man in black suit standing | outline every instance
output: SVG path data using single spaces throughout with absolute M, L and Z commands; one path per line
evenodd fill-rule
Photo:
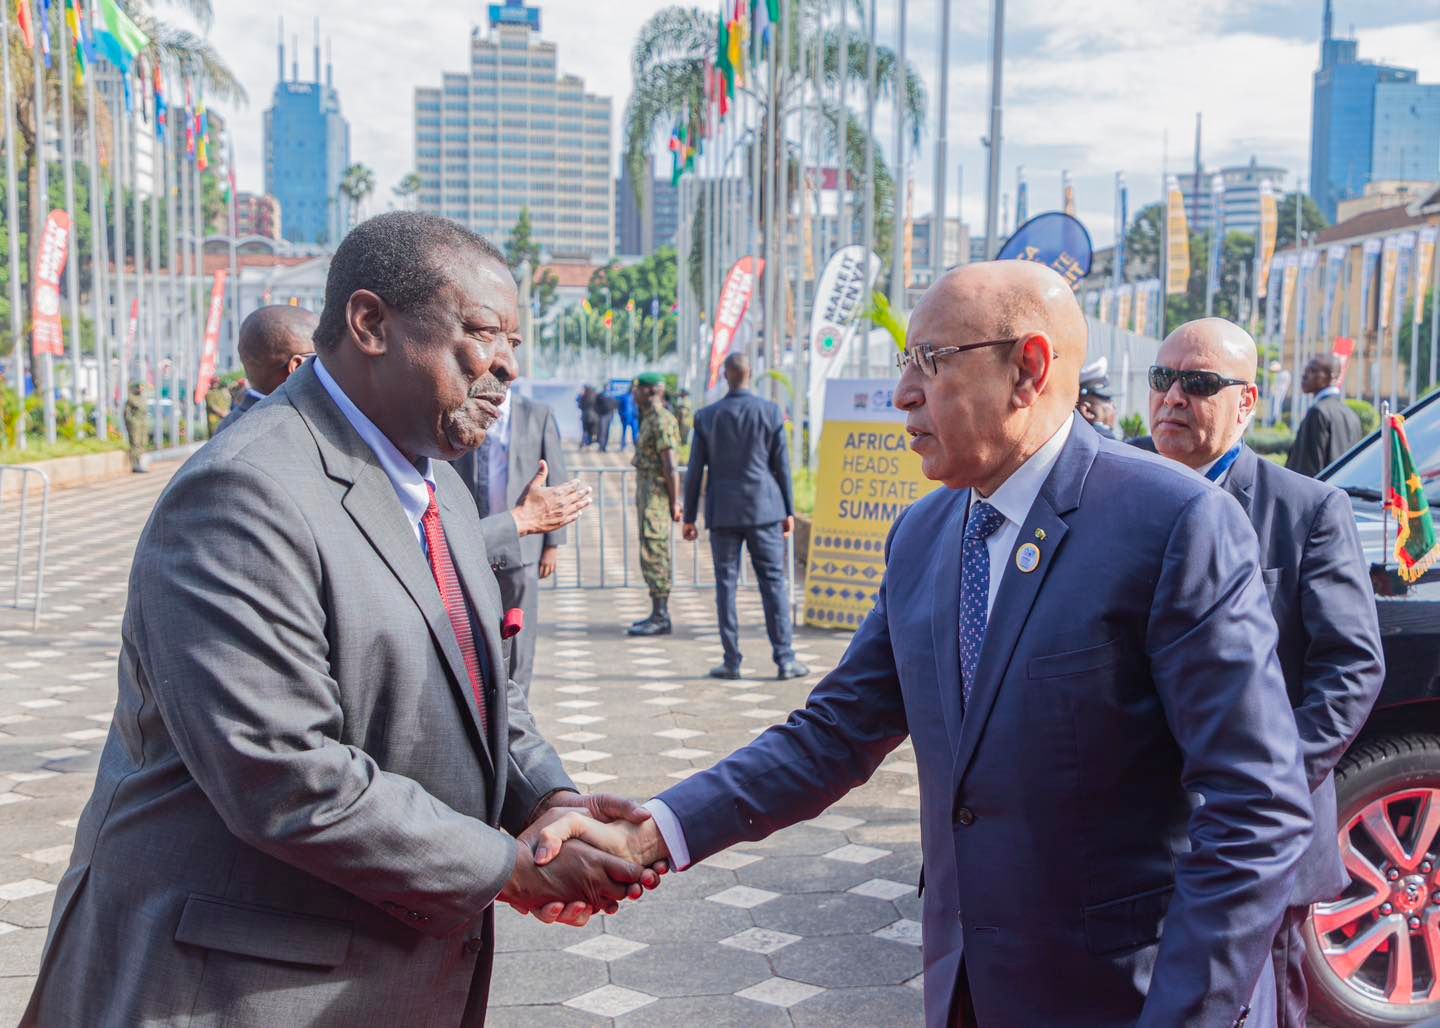
M 1364 434 L 1359 417 L 1346 404 L 1336 383 L 1341 368 L 1336 358 L 1321 354 L 1309 361 L 1302 374 L 1301 391 L 1315 396 L 1315 402 L 1300 424 L 1288 455 L 1286 467 L 1296 473 L 1313 477 L 1351 448 Z
M 1348 882 L 1337 843 L 1337 814 L 1333 768 L 1362 727 L 1383 682 L 1383 662 L 1374 597 L 1348 497 L 1335 487 L 1296 474 L 1260 458 L 1241 441 L 1257 401 L 1255 343 L 1244 330 L 1219 318 L 1186 323 L 1165 340 L 1150 373 L 1150 422 L 1156 451 L 1213 480 L 1241 504 L 1254 526 L 1260 544 L 1262 575 L 1279 633 L 1278 656 L 1299 731 L 1303 761 L 1315 811 L 1315 833 L 1297 876 L 1290 906 L 1273 948 L 1281 1028 L 1304 1028 L 1307 996 L 1301 963 L 1305 947 L 1300 932 L 1310 903 L 1335 900 Z
M 247 316 L 241 324 L 236 350 L 246 373 L 247 386 L 212 434 L 216 435 L 230 426 L 256 404 L 280 387 L 304 361 L 316 352 L 312 336 L 318 324 L 318 317 L 308 309 L 287 305 L 272 305 L 259 308 Z
M 725 359 L 724 372 L 729 391 L 724 398 L 702 409 L 696 416 L 685 489 L 683 538 L 696 540 L 702 478 L 709 467 L 705 509 L 716 579 L 717 618 L 724 652 L 724 663 L 710 672 L 712 678 L 739 679 L 741 665 L 735 597 L 742 543 L 748 547 L 761 591 L 767 629 L 779 680 L 804 677 L 809 670 L 795 660 L 785 567 L 785 541 L 794 530 L 794 512 L 784 417 L 777 404 L 756 396 L 749 388 L 751 372 L 747 357 L 736 352 Z

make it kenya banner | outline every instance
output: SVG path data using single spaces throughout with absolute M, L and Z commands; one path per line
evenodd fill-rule
M 71 223 L 68 213 L 62 210 L 51 210 L 43 229 L 36 260 L 35 279 L 32 294 L 33 324 L 33 352 L 37 355 L 61 356 L 65 352 L 61 312 L 60 280 L 66 264 Z
M 816 627 L 855 630 L 874 605 L 884 570 L 884 544 L 893 523 L 906 508 L 940 486 L 923 477 L 920 458 L 910 450 L 904 414 L 893 406 L 894 379 L 836 379 L 825 382 L 824 399 L 825 419 L 820 445 L 818 486 L 806 570 L 803 622 Z

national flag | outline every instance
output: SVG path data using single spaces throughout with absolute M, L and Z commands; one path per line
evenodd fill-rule
M 636 306 L 632 297 L 627 302 L 625 306 L 626 312 L 631 315 L 635 314 Z
M 746 0 L 735 0 L 729 25 L 728 40 L 731 65 L 740 84 L 745 84 L 747 75 L 745 64 L 746 38 L 749 23 Z
M 99 25 L 94 34 L 102 55 L 124 74 L 128 75 L 141 51 L 149 46 L 150 40 L 119 7 L 115 0 L 99 0 Z
M 672 154 L 672 187 L 678 185 L 686 169 L 686 158 L 688 147 L 687 136 L 688 130 L 684 120 L 677 122 L 672 131 L 669 147 Z
M 193 99 L 190 80 L 186 78 L 184 83 L 185 103 L 185 110 L 183 120 L 186 131 L 186 154 L 193 160 L 196 153 L 196 135 L 195 131 L 196 123 L 192 114 L 193 110 Z
M 721 88 L 717 90 L 719 101 L 722 107 L 722 116 L 725 111 L 727 94 L 733 96 L 735 84 L 735 68 L 731 59 L 730 28 L 723 10 L 717 17 L 717 36 L 715 62 L 715 68 L 719 76 L 717 83 Z
M 35 43 L 29 0 L 16 0 L 16 15 L 22 39 L 27 49 L 33 50 Z
M 614 320 L 614 310 L 607 310 L 604 315 L 603 320 L 604 327 L 610 330 L 613 326 Z
M 582 301 L 582 308 L 587 315 L 594 315 L 593 307 L 588 298 L 583 300 Z
M 158 61 L 154 69 L 153 88 L 156 116 L 157 135 L 159 139 L 164 140 L 168 121 L 168 104 L 166 99 L 162 69 Z
M 208 118 L 204 102 L 202 98 L 197 109 L 195 118 L 196 124 L 196 163 L 200 171 L 208 170 Z
M 753 27 L 751 35 L 752 60 L 758 63 L 759 57 L 768 52 L 772 38 L 774 25 L 781 20 L 781 0 L 756 0 L 753 19 Z
M 224 193 L 224 200 L 227 206 L 233 203 L 236 195 L 236 166 L 233 146 L 233 142 L 227 135 L 227 158 L 226 163 L 227 175 Z
M 1394 555 L 1399 565 L 1399 576 L 1408 583 L 1417 582 L 1440 557 L 1440 548 L 1432 515 L 1429 509 L 1423 482 L 1415 465 L 1406 433 L 1404 415 L 1392 414 L 1389 418 L 1390 452 L 1389 480 L 1387 484 L 1386 507 L 1397 523 Z
M 79 9 L 79 0 L 65 0 L 65 7 L 64 16 L 74 42 L 75 64 L 75 81 L 77 88 L 83 88 L 85 79 L 86 61 L 86 52 L 81 13 Z
M 51 40 L 49 26 L 50 16 L 50 0 L 40 0 L 40 20 L 41 44 L 45 67 L 48 69 L 52 66 Z

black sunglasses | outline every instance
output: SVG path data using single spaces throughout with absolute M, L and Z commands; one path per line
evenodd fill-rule
M 1200 397 L 1210 397 L 1215 395 L 1223 388 L 1231 386 L 1248 386 L 1253 384 L 1245 380 L 1226 378 L 1213 371 L 1182 371 L 1175 369 L 1156 365 L 1149 368 L 1148 377 L 1149 385 L 1152 390 L 1161 393 L 1166 393 L 1177 380 L 1186 395 Z

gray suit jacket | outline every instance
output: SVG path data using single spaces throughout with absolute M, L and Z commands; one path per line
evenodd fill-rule
M 543 796 L 572 784 L 516 689 L 492 670 L 502 667 L 499 598 L 471 500 L 448 464 L 434 469 L 442 521 L 468 599 L 490 691 L 488 737 L 483 738 L 465 665 L 425 557 L 388 478 L 307 365 L 263 405 L 188 460 L 158 501 L 135 552 L 122 636 L 118 702 L 91 799 L 80 819 L 71 864 L 60 883 L 40 972 L 24 1024 L 41 1025 L 478 1025 L 483 1017 L 490 962 L 491 902 L 512 871 L 517 833 Z
M 1294 472 L 1312 477 L 1337 460 L 1365 435 L 1360 419 L 1337 394 L 1316 402 L 1302 420 L 1288 455 L 1286 467 Z
M 958 635 L 961 554 L 969 492 L 940 489 L 909 509 L 894 526 L 875 607 L 857 631 L 838 667 L 817 685 L 803 708 L 738 752 L 660 795 L 680 820 L 693 860 L 816 815 L 871 774 L 908 733 L 918 762 L 925 887 L 923 917 L 926 1024 L 947 1027 L 963 968 L 980 1025 L 1113 1028 L 1233 1025 L 1245 1009 L 1270 949 L 1311 831 L 1309 794 L 1275 649 L 1276 631 L 1263 588 L 1254 532 L 1234 500 L 1184 469 L 1096 435 L 1077 416 L 1070 437 L 1028 515 L 1016 545 L 1037 545 L 1041 561 L 1030 574 L 1008 561 L 989 619 L 970 702 L 962 701 Z
M 735 528 L 778 523 L 794 513 L 784 416 L 779 406 L 746 390 L 735 390 L 697 412 L 684 488 L 685 522 L 694 524 L 698 515 L 702 477 L 709 468 L 704 504 L 707 528 Z
M 1246 509 L 1260 543 L 1263 577 L 1279 633 L 1277 651 L 1298 728 L 1303 761 L 1315 811 L 1315 834 L 1297 877 L 1293 904 L 1302 905 L 1336 899 L 1348 883 L 1337 841 L 1337 809 L 1333 768 L 1364 725 L 1384 681 L 1384 666 L 1375 599 L 1349 499 L 1338 489 L 1279 467 L 1244 447 L 1221 485 Z
M 511 510 L 523 497 L 543 458 L 549 466 L 547 485 L 564 483 L 569 478 L 557 422 L 549 406 L 512 392 L 507 485 L 507 510 L 492 512 L 480 522 L 493 571 L 499 572 L 537 565 L 543 548 L 562 545 L 566 540 L 566 528 L 543 535 L 519 536 Z M 487 471 L 481 466 L 476 453 L 472 452 L 451 462 L 473 496 L 488 488 Z
M 218 435 L 223 431 L 234 424 L 239 418 L 259 403 L 260 399 L 247 389 L 232 406 L 231 409 L 217 426 L 214 435 Z

